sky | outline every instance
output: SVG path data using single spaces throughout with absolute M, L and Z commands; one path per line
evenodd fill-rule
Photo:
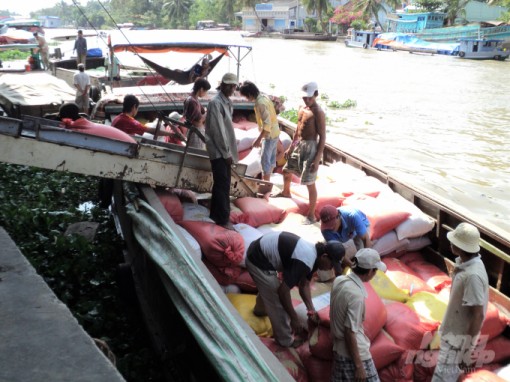
M 60 2 L 60 0 L 0 0 L 0 10 L 8 10 L 12 12 L 15 12 L 24 16 L 29 16 L 29 13 L 35 11 L 39 10 L 43 8 L 48 8 L 53 6 Z M 65 3 L 72 4 L 72 0 L 65 0 Z

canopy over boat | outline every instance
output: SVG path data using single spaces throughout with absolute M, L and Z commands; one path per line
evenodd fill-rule
M 238 78 L 241 61 L 251 52 L 252 46 L 244 40 L 239 32 L 231 31 L 217 31 L 211 32 L 195 30 L 130 30 L 126 31 L 114 31 L 109 38 L 109 44 L 113 53 L 130 52 L 137 54 L 150 53 L 157 53 L 176 52 L 210 54 L 214 52 L 231 57 L 236 61 Z M 159 73 L 165 77 L 165 73 Z M 159 72 L 153 65 L 152 67 Z
M 252 46 L 244 40 L 239 32 L 220 31 L 210 32 L 191 30 L 131 30 L 127 31 L 116 31 L 111 34 L 111 45 L 114 52 L 116 53 L 128 51 L 136 53 L 161 53 L 173 51 L 180 52 L 191 52 L 207 54 L 214 52 L 224 53 L 228 51 L 232 52 L 233 48 L 243 48 L 251 52 Z

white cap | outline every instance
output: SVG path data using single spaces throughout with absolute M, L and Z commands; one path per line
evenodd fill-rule
M 362 248 L 356 253 L 355 258 L 357 261 L 357 265 L 361 268 L 370 270 L 376 268 L 386 273 L 387 266 L 381 261 L 378 251 L 371 248 Z
M 316 82 L 310 82 L 302 86 L 301 91 L 301 96 L 304 97 L 313 97 L 316 91 L 318 91 L 318 86 Z

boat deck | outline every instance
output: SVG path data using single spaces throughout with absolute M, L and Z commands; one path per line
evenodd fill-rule
M 1 331 L 0 336 L 0 357 L 2 364 L 0 371 L 0 380 L 13 382 L 22 381 L 84 381 L 107 382 L 124 381 L 123 377 L 99 349 L 79 324 L 65 305 L 57 299 L 53 292 L 21 253 L 4 229 L 0 227 L 0 245 L 2 249 L 0 260 L 0 299 L 2 303 L 0 318 Z

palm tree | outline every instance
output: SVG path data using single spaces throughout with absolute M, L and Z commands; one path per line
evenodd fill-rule
M 329 1 L 327 0 L 303 0 L 303 4 L 305 5 L 307 11 L 311 13 L 316 12 L 317 13 L 317 17 L 320 24 L 323 32 L 327 32 L 327 20 L 323 20 L 322 15 L 324 13 L 326 13 L 329 5 Z
M 465 17 L 465 8 L 469 0 L 447 0 L 445 10 L 447 19 L 450 26 L 454 25 L 456 17 Z
M 187 28 L 189 13 L 189 11 L 192 5 L 192 0 L 173 0 L 164 3 L 162 7 L 162 11 L 168 11 L 167 15 L 170 20 L 177 25 L 183 25 Z
M 362 11 L 364 18 L 368 20 L 372 17 L 374 17 L 378 25 L 384 30 L 385 30 L 384 26 L 380 22 L 378 15 L 381 10 L 388 12 L 384 6 L 386 4 L 394 9 L 400 4 L 400 0 L 388 0 L 384 2 L 380 0 L 354 0 L 354 9 L 357 11 Z
M 235 8 L 237 1 L 235 0 L 219 0 L 220 12 L 224 15 L 225 15 L 229 24 L 231 25 L 234 23 L 235 19 Z

